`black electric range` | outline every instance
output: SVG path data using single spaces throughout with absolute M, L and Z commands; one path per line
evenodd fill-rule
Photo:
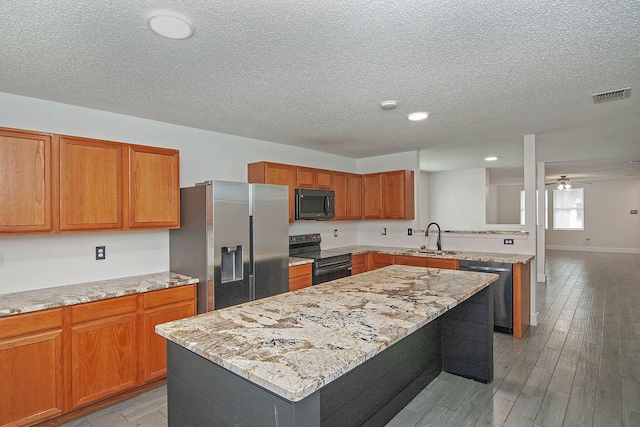
M 317 233 L 289 236 L 289 255 L 293 257 L 308 258 L 314 260 L 312 267 L 312 284 L 315 285 L 351 275 L 352 264 L 351 261 L 351 253 L 331 250 L 322 250 L 320 245 L 321 241 L 321 235 Z

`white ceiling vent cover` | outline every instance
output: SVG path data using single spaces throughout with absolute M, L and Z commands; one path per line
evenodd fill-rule
M 595 104 L 599 103 L 618 100 L 630 97 L 631 88 L 630 87 L 622 89 L 606 92 L 600 93 L 592 95 Z

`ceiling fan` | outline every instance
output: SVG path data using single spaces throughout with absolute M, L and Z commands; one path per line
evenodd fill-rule
M 557 185 L 557 189 L 560 190 L 567 190 L 572 188 L 572 183 L 570 179 L 565 175 L 561 175 L 557 180 L 557 182 L 553 183 L 554 182 L 546 184 L 547 185 Z

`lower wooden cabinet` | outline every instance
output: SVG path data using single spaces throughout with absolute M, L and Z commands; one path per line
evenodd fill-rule
M 429 257 L 412 256 L 400 255 L 395 255 L 394 263 L 400 265 L 404 265 L 424 267 L 443 269 L 447 269 L 458 270 L 458 260 L 456 259 L 435 258 Z
M 299 289 L 312 286 L 312 264 L 308 263 L 289 267 L 289 291 L 293 291 Z
M 370 253 L 369 270 L 373 270 L 394 264 L 394 255 L 390 254 Z
M 72 408 L 76 408 L 102 399 L 135 386 L 137 369 L 136 348 L 137 298 L 135 295 L 72 306 L 71 360 L 72 372 Z
M 144 310 L 142 326 L 142 337 L 140 341 L 139 355 L 140 359 L 139 369 L 144 383 L 166 376 L 167 371 L 166 356 L 166 339 L 155 333 L 155 325 L 195 315 L 194 301 L 195 297 L 195 289 L 188 286 L 157 291 L 144 294 Z
M 359 274 L 368 271 L 367 264 L 367 253 L 364 254 L 352 255 L 352 275 Z
M 0 318 L 0 376 L 2 383 L 0 390 L 0 426 L 27 426 L 62 414 L 64 410 L 64 395 L 65 389 L 63 367 L 63 322 L 62 309 L 52 309 L 39 312 Z
M 162 377 L 166 374 L 166 341 L 155 333 L 155 325 L 196 314 L 196 284 L 174 288 L 0 318 L 0 375 L 3 385 L 0 389 L 0 426 L 28 426 L 63 414 L 70 411 Z

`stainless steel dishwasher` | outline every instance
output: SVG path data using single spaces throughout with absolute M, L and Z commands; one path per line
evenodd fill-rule
M 499 274 L 499 279 L 492 284 L 494 288 L 494 331 L 504 333 L 513 334 L 513 283 L 512 264 L 508 263 L 489 262 L 470 260 L 459 260 L 459 270 Z

